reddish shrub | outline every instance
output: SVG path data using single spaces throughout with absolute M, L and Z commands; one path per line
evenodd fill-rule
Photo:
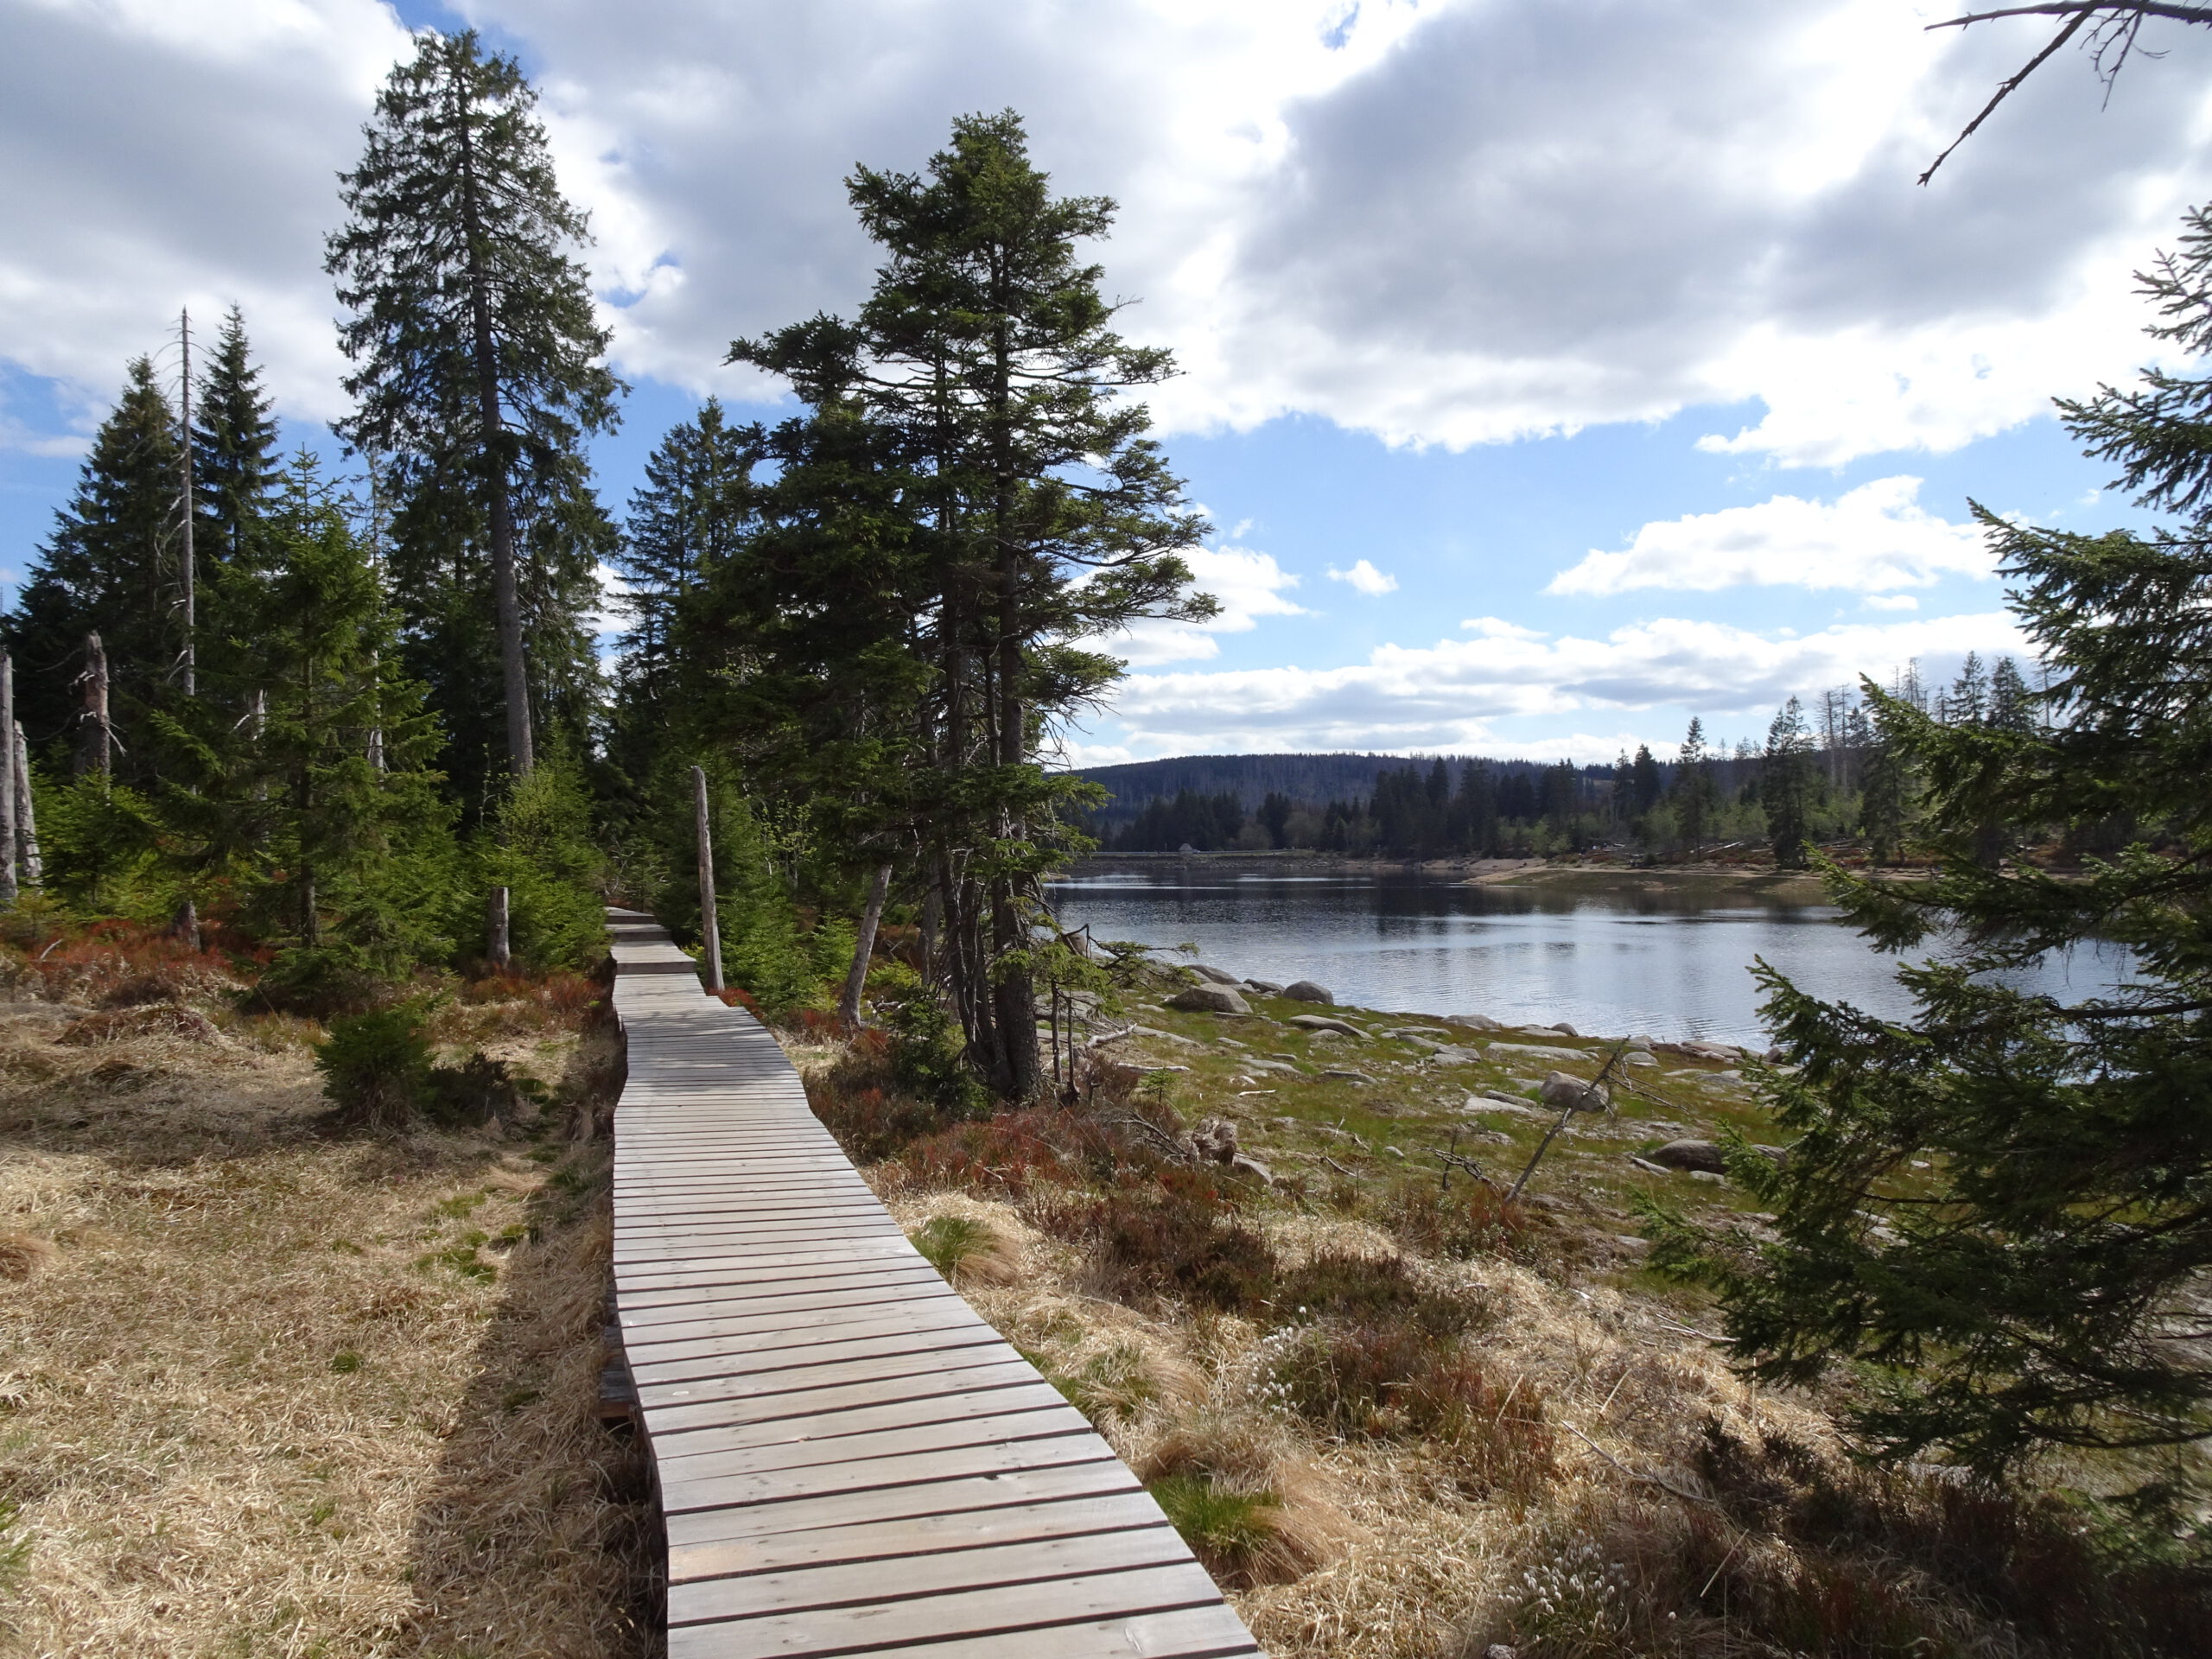
M 1103 1194 L 1064 1194 L 1035 1201 L 1025 1212 L 1039 1230 L 1087 1247 L 1111 1293 L 1138 1306 L 1172 1298 L 1231 1311 L 1255 1311 L 1267 1306 L 1274 1291 L 1275 1259 L 1264 1237 L 1239 1219 L 1236 1195 L 1218 1186 L 1207 1171 L 1169 1166 L 1154 1171 L 1125 1168 Z

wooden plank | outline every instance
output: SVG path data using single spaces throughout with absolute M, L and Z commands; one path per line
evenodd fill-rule
M 976 1475 L 1007 1474 L 1026 1469 L 1089 1462 L 1113 1455 L 1093 1433 L 1071 1433 L 1032 1440 L 1012 1440 L 840 1464 L 712 1477 L 692 1481 L 663 1483 L 664 1513 L 671 1516 L 688 1510 L 772 1504 L 783 1500 L 933 1483 Z
M 726 1623 L 671 1626 L 670 1659 L 714 1649 L 690 1645 L 689 1637 L 719 1632 L 726 1640 L 741 1642 L 746 1654 L 806 1659 L 871 1648 L 932 1643 L 1219 1604 L 1219 1592 L 1202 1569 L 1188 1559 L 1178 1565 L 1060 1578 L 1047 1583 L 1001 1586 L 932 1596 L 880 1600 L 855 1607 L 796 1611 L 744 1620 L 741 1631 Z
M 796 1388 L 728 1397 L 654 1406 L 645 1414 L 655 1447 L 666 1444 L 681 1450 L 685 1434 L 700 1429 L 742 1431 L 752 1425 L 818 1414 L 825 1415 L 850 1408 L 957 1395 L 963 1390 L 1029 1386 L 1035 1371 L 1007 1350 L 991 1350 L 969 1364 L 944 1364 L 933 1356 L 919 1368 L 865 1381 L 810 1386 L 803 1379 Z
M 670 1625 L 875 1607 L 889 1602 L 1001 1586 L 1068 1582 L 1083 1575 L 1189 1565 L 1188 1550 L 1165 1520 L 1146 1526 L 1065 1536 L 1018 1540 L 985 1547 L 750 1573 L 741 1576 L 671 1584 L 666 1596 Z
M 1080 1463 L 1050 1465 L 855 1492 L 804 1494 L 775 1504 L 716 1508 L 664 1516 L 672 1561 L 708 1559 L 679 1553 L 745 1545 L 770 1536 L 791 1536 L 815 1528 L 864 1524 L 898 1524 L 926 1517 L 979 1512 L 1020 1504 L 1142 1493 L 1142 1488 L 1125 1465 L 1107 1453 Z
M 668 1567 L 671 1583 L 862 1561 L 879 1561 L 942 1550 L 961 1550 L 1006 1543 L 1161 1525 L 1164 1516 L 1147 1494 L 1133 1491 L 975 1510 L 959 1510 L 889 1520 L 792 1529 L 739 1541 L 696 1544 L 671 1553 Z
M 925 1427 L 1020 1409 L 1065 1403 L 1050 1383 L 1031 1381 L 1018 1372 L 982 1386 L 946 1392 L 934 1376 L 924 1379 L 919 1390 L 872 1393 L 837 1407 L 824 1407 L 813 1392 L 798 1397 L 798 1408 L 741 1423 L 725 1421 L 687 1432 L 657 1427 L 653 1433 L 655 1456 L 664 1460 L 731 1446 L 752 1446 L 796 1441 L 823 1442 L 893 1427 Z
M 918 1455 L 951 1454 L 979 1447 L 1007 1446 L 1063 1437 L 1087 1435 L 1089 1422 L 1063 1400 L 1056 1398 L 1021 1408 L 925 1425 L 906 1425 L 866 1433 L 779 1441 L 756 1446 L 728 1446 L 681 1456 L 664 1455 L 658 1459 L 664 1484 L 687 1487 L 725 1477 L 748 1476 L 800 1469 L 827 1469 L 857 1463 L 874 1465 Z

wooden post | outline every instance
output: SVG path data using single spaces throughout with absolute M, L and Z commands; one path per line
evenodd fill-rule
M 42 861 L 35 829 L 35 801 L 28 765 L 27 745 L 19 722 L 12 725 L 12 770 L 17 832 L 20 839 L 22 884 L 35 889 L 42 886 Z
M 100 635 L 96 632 L 86 635 L 86 664 L 82 676 L 85 687 L 83 718 L 90 727 L 90 736 L 79 750 L 79 771 L 97 770 L 105 779 L 111 772 L 111 728 L 109 720 L 109 680 L 107 662 Z
M 491 889 L 487 909 L 488 957 L 493 967 L 504 971 L 511 963 L 510 921 L 510 889 L 504 885 Z
M 839 1004 L 839 1021 L 848 1030 L 856 1029 L 860 1024 L 861 1003 L 869 963 L 893 871 L 893 865 L 887 861 L 874 871 L 861 920 L 853 960 Z
M 181 357 L 181 466 L 182 491 L 181 602 L 184 639 L 181 658 L 183 692 L 188 697 L 196 696 L 195 574 L 194 544 L 195 493 L 193 458 L 191 354 L 188 310 L 181 310 L 180 337 Z
M 0 902 L 12 906 L 17 896 L 18 835 L 15 785 L 15 725 L 13 706 L 12 659 L 8 652 L 0 649 Z
M 702 768 L 695 765 L 691 769 L 695 789 L 695 810 L 703 951 L 710 992 L 719 995 L 725 988 L 721 956 L 706 777 Z

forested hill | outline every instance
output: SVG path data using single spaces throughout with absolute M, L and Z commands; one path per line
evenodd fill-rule
M 1096 816 L 1099 823 L 1119 823 L 1132 817 L 1150 800 L 1172 798 L 1183 791 L 1210 796 L 1233 793 L 1247 811 L 1257 808 L 1268 795 L 1277 792 L 1296 802 L 1314 804 L 1365 798 L 1375 789 L 1377 772 L 1417 763 L 1425 772 L 1434 757 L 1411 763 L 1399 754 L 1307 753 L 1198 755 L 1082 769 L 1079 775 L 1103 785 L 1113 797 Z M 1521 769 L 1536 770 L 1534 762 L 1486 761 L 1497 776 Z M 1455 777 L 1466 757 L 1446 756 Z

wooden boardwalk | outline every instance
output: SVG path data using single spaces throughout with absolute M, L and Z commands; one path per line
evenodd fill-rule
M 628 1075 L 615 1116 L 613 1267 L 617 1315 L 658 1478 L 668 1538 L 670 1659 L 908 1654 L 922 1659 L 1188 1659 L 1258 1654 L 1256 1644 L 1148 1495 L 1084 1419 L 922 1260 L 809 1109 L 800 1081 L 767 1030 L 702 992 L 692 963 L 646 915 L 612 910 L 617 1012 L 627 1039 Z

